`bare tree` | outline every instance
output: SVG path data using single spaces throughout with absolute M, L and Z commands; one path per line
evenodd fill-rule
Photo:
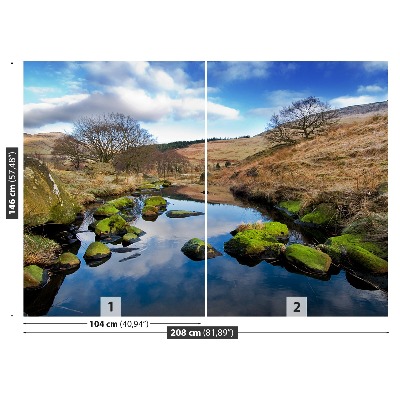
M 83 117 L 74 123 L 72 135 L 80 142 L 85 145 L 88 159 L 101 162 L 110 162 L 116 154 L 126 151 L 130 149 L 154 143 L 152 135 L 146 130 L 141 128 L 139 123 L 130 116 L 126 116 L 119 113 L 110 113 L 110 114 L 93 117 Z
M 273 140 L 279 142 L 292 142 L 296 136 L 301 136 L 307 139 L 312 136 L 323 133 L 333 124 L 337 122 L 338 114 L 336 110 L 332 109 L 330 105 L 321 101 L 315 97 L 311 96 L 307 98 L 292 102 L 292 104 L 281 109 L 278 114 L 274 114 L 271 118 L 267 127 L 269 130 L 267 137 L 269 137 Z
M 63 156 L 72 163 L 75 169 L 79 169 L 81 164 L 86 158 L 85 153 L 85 146 L 80 142 L 73 137 L 69 135 L 64 135 L 66 136 L 60 138 L 56 140 L 52 151 L 52 155 L 57 156 Z
M 146 145 L 142 146 L 132 147 L 127 150 L 120 153 L 115 156 L 112 161 L 115 168 L 120 171 L 131 171 L 136 173 L 140 173 L 146 170 L 150 170 L 155 164 L 155 159 L 157 158 L 158 152 L 155 145 Z

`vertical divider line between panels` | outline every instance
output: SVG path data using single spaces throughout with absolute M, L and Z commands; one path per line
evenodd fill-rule
M 204 263 L 205 272 L 204 270 L 205 276 L 205 317 L 207 317 L 207 292 L 208 288 L 207 284 L 208 278 L 207 280 L 208 272 L 207 274 L 208 260 L 207 256 L 208 236 L 208 228 L 207 230 L 208 222 L 208 209 L 207 205 L 208 193 L 208 169 L 207 167 L 208 163 L 208 159 L 207 157 L 208 153 L 207 149 L 208 141 L 207 142 L 208 134 L 207 113 L 208 109 L 207 104 L 208 95 L 207 90 L 208 86 L 207 79 L 207 61 L 205 60 L 204 68 L 205 74 L 204 83 L 205 91 L 204 95 L 205 101 L 205 106 L 204 125 L 205 129 L 204 164 L 204 183 L 205 205 L 204 203 L 205 211 L 205 239 L 204 237 L 205 245 L 205 265 Z

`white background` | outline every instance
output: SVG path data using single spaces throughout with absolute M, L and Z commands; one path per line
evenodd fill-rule
M 1 48 L 0 79 L 1 97 L 1 148 L 18 146 L 20 150 L 20 217 L 19 221 L 5 220 L 5 212 L 1 213 L 2 274 L 1 297 L 1 363 L 3 368 L 0 394 L 2 398 L 58 399 L 85 398 L 109 399 L 124 398 L 218 398 L 333 399 L 338 397 L 364 399 L 397 399 L 395 383 L 399 336 L 398 320 L 400 284 L 396 251 L 397 237 L 398 170 L 399 118 L 398 108 L 399 78 L 398 14 L 390 1 L 280 1 L 213 1 L 211 5 L 185 0 L 134 2 L 115 0 L 111 2 L 75 0 L 66 2 L 35 0 L 2 3 L 0 12 Z M 389 61 L 389 130 L 390 200 L 390 207 L 389 242 L 390 285 L 388 318 L 214 318 L 200 319 L 203 325 L 239 325 L 239 331 L 381 331 L 390 333 L 240 334 L 238 340 L 167 340 L 165 334 L 24 334 L 26 318 L 22 318 L 22 131 L 22 61 L 47 61 L 90 60 L 201 61 L 206 60 L 287 61 Z M 3 180 L 1 198 L 5 199 L 5 185 Z M 169 322 L 171 318 L 159 318 L 158 322 Z M 58 329 L 63 331 L 76 329 L 67 326 Z

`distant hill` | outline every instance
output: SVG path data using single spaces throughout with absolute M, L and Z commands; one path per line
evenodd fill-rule
M 341 117 L 348 116 L 363 115 L 371 113 L 372 114 L 380 114 L 388 112 L 388 100 L 383 102 L 378 102 L 360 105 L 349 106 L 344 108 L 338 109 L 339 116 Z
M 208 164 L 213 165 L 220 163 L 222 166 L 226 162 L 237 163 L 255 154 L 265 150 L 266 146 L 264 137 L 265 131 L 253 137 L 243 137 L 235 139 L 221 139 L 215 138 L 209 139 L 207 144 L 208 150 Z M 24 152 L 27 154 L 35 154 L 45 158 L 50 157 L 55 140 L 66 134 L 59 132 L 51 132 L 49 133 L 41 133 L 34 135 L 24 133 Z M 387 113 L 388 107 L 388 101 L 345 107 L 338 110 L 342 120 L 347 122 L 375 114 L 383 114 Z M 204 150 L 204 143 L 200 140 L 193 141 L 179 141 L 166 144 L 161 144 L 157 145 L 162 152 L 171 149 L 176 149 L 181 155 L 197 162 L 204 162 L 205 157 Z
M 32 134 L 24 133 L 24 154 L 29 154 L 38 156 L 45 159 L 50 157 L 56 140 L 64 136 L 65 134 L 61 132 L 51 132 L 47 133 L 41 133 L 33 135 Z

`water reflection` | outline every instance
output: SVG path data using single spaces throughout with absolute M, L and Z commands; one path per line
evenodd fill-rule
M 332 267 L 328 274 L 311 274 L 289 265 L 272 264 L 261 260 L 238 260 L 224 253 L 222 257 L 208 260 L 207 313 L 211 316 L 286 316 L 286 297 L 308 297 L 308 316 L 386 316 L 388 311 L 387 307 L 387 293 L 383 290 L 372 291 L 370 284 L 365 283 L 366 276 L 357 277 L 336 267 Z M 224 243 L 232 237 L 230 232 L 243 222 L 269 221 L 273 218 L 264 210 L 228 205 L 209 205 L 207 226 L 209 243 L 222 253 Z M 292 223 L 288 225 L 290 229 L 289 243 L 315 243 L 315 238 L 310 236 L 301 228 Z M 386 277 L 373 277 L 374 283 L 379 282 L 383 287 Z
M 36 293 L 36 299 L 31 292 L 25 296 L 25 312 L 29 315 L 71 315 L 98 316 L 100 311 L 100 297 L 121 297 L 122 315 L 129 316 L 205 316 L 204 281 L 204 262 L 195 262 L 183 255 L 180 250 L 184 243 L 194 237 L 204 238 L 205 221 L 204 216 L 182 219 L 171 219 L 162 214 L 154 222 L 146 221 L 139 216 L 131 223 L 147 233 L 136 242 L 124 248 L 121 243 L 114 241 L 106 244 L 111 250 L 111 257 L 106 260 L 101 260 L 94 265 L 85 261 L 83 256 L 89 244 L 95 240 L 95 234 L 87 228 L 94 218 L 88 210 L 77 235 L 81 245 L 76 253 L 81 262 L 81 268 L 71 275 L 58 275 L 51 278 L 47 290 L 42 293 Z M 186 201 L 167 198 L 168 208 L 204 212 L 204 203 Z M 33 313 L 32 308 L 38 303 L 42 304 Z

